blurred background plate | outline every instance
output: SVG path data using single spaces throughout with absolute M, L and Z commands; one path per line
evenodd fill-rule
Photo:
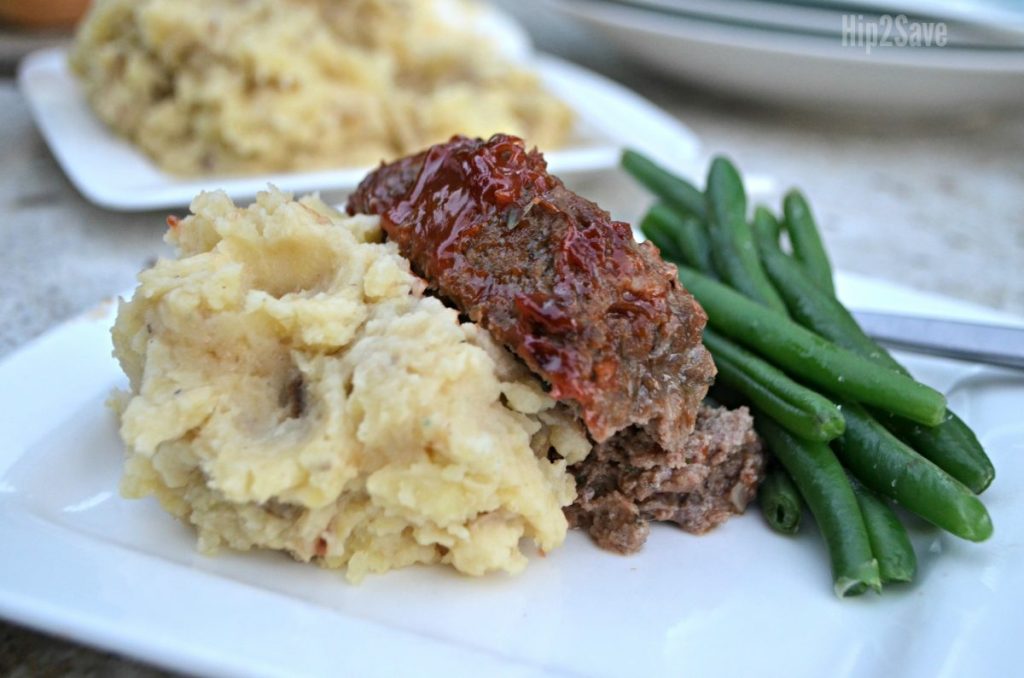
M 869 52 L 862 47 L 843 45 L 840 32 L 818 33 L 759 22 L 753 13 L 745 20 L 723 16 L 722 10 L 707 16 L 664 7 L 669 0 L 622 1 L 604 0 L 543 0 L 542 4 L 596 32 L 626 55 L 670 76 L 739 97 L 839 113 L 955 115 L 974 110 L 1022 106 L 1024 102 L 1024 49 L 1001 46 L 1012 39 L 1006 34 L 982 47 L 959 46 L 951 43 L 944 47 L 877 47 Z M 800 11 L 792 5 L 779 3 L 780 12 Z M 821 12 L 830 11 L 820 6 L 809 8 Z M 733 3 L 722 0 L 721 8 Z M 779 14 L 775 24 L 784 23 Z
M 62 46 L 34 51 L 19 64 L 18 83 L 42 136 L 70 181 L 88 201 L 111 210 L 130 211 L 187 206 L 199 191 L 221 189 L 237 200 L 248 200 L 271 183 L 284 190 L 299 193 L 318 191 L 328 200 L 340 201 L 373 167 L 354 166 L 290 172 L 243 175 L 175 176 L 162 170 L 136 146 L 115 134 L 95 116 L 67 63 L 67 47 Z M 582 67 L 555 58 L 535 54 L 529 35 L 512 16 L 487 3 L 479 12 L 463 13 L 461 4 L 440 0 L 437 7 L 442 19 L 490 37 L 497 50 L 511 60 L 536 71 L 547 88 L 571 107 L 577 116 L 567 145 L 545 153 L 551 172 L 575 181 L 617 167 L 622 147 L 631 146 L 647 152 L 685 175 L 695 170 L 699 144 L 695 135 L 684 125 L 628 89 Z
M 139 210 L 186 206 L 202 190 L 222 189 L 237 200 L 252 198 L 270 182 L 283 190 L 298 192 L 323 191 L 326 199 L 339 199 L 353 189 L 373 167 L 354 167 L 305 172 L 235 176 L 177 177 L 161 170 L 133 144 L 115 135 L 95 117 L 68 68 L 66 50 L 55 48 L 33 53 L 19 68 L 19 83 L 44 139 L 71 182 L 92 203 L 114 210 Z M 529 66 L 536 69 L 545 85 L 577 113 L 577 122 L 567 146 L 544 154 L 553 173 L 570 177 L 616 168 L 623 146 L 638 148 L 685 174 L 694 172 L 699 146 L 696 136 L 684 125 L 628 89 L 586 69 L 552 57 L 538 55 L 530 59 Z
M 847 12 L 859 12 L 881 14 L 914 14 L 945 22 L 972 25 L 994 34 L 1001 34 L 1005 36 L 1024 36 L 1024 8 L 1019 0 L 780 0 L 784 3 L 827 6 Z
M 904 0 L 896 4 L 866 0 L 710 0 L 598 0 L 610 3 L 658 10 L 758 27 L 769 27 L 791 32 L 810 32 L 825 35 L 841 35 L 845 17 L 877 22 L 882 15 L 907 16 L 910 21 L 946 23 L 948 45 L 967 46 L 987 48 L 1024 48 L 1024 11 L 992 7 L 981 1 L 939 3 L 928 0 Z M 976 6 L 972 11 L 967 8 L 970 3 Z

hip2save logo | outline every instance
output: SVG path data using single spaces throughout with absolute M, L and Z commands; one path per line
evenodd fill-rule
M 948 42 L 948 26 L 943 22 L 926 22 L 911 20 L 907 15 L 901 14 L 895 16 L 886 14 L 866 18 L 862 15 L 844 14 L 842 18 L 842 46 L 847 47 L 863 48 L 868 56 L 874 48 L 908 47 L 913 48 L 945 47 Z

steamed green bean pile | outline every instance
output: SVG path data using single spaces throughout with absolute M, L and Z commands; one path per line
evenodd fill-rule
M 677 264 L 680 280 L 709 315 L 704 341 L 719 368 L 714 395 L 721 403 L 749 406 L 770 455 L 770 467 L 758 498 L 767 523 L 780 534 L 796 534 L 805 505 L 816 522 L 829 552 L 835 593 L 842 597 L 913 579 L 917 561 L 908 534 L 893 506 L 897 506 L 963 539 L 979 542 L 991 536 L 994 526 L 978 495 L 988 487 L 996 472 L 971 428 L 947 408 L 944 395 L 917 381 L 887 350 L 868 337 L 835 295 L 832 267 L 808 201 L 798 190 L 787 192 L 778 214 L 763 205 L 750 210 L 740 172 L 726 157 L 713 158 L 703 191 L 635 151 L 624 152 L 622 167 L 658 198 L 639 226 L 667 260 Z

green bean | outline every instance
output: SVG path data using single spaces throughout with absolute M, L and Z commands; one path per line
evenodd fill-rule
M 641 221 L 640 229 L 644 236 L 657 247 L 663 259 L 671 261 L 684 261 L 676 242 L 675 236 L 670 232 L 670 228 L 666 222 L 666 212 L 674 218 L 673 214 L 662 203 L 658 203 L 650 209 Z
M 838 347 L 807 329 L 723 285 L 685 266 L 679 266 L 678 271 L 680 279 L 706 311 L 711 326 L 726 336 L 757 351 L 761 356 L 790 373 L 835 395 L 874 406 L 927 425 L 935 425 L 941 422 L 945 411 L 945 399 L 942 394 L 900 373 L 880 366 L 848 350 Z
M 701 220 L 706 219 L 706 211 L 704 194 L 689 182 L 673 174 L 645 156 L 628 148 L 623 153 L 621 160 L 622 167 L 639 182 L 681 214 L 695 217 Z
M 858 354 L 886 368 L 907 375 L 906 371 L 877 344 L 863 332 L 849 311 L 835 298 L 822 291 L 810 278 L 805 270 L 783 252 L 763 229 L 756 229 L 755 233 L 765 270 L 789 309 L 792 319 L 839 346 Z
M 704 335 L 704 344 L 711 352 L 718 369 L 718 378 L 728 386 L 744 395 L 758 408 L 796 436 L 809 440 L 827 442 L 841 435 L 844 429 L 844 419 L 836 405 L 821 395 L 795 382 L 775 367 L 710 330 L 706 329 Z
M 714 268 L 712 258 L 712 249 L 706 225 L 692 217 L 682 218 L 678 226 L 673 229 L 676 234 L 676 239 L 683 257 L 682 262 L 697 268 L 709 276 L 717 279 L 717 273 Z
M 891 432 L 962 483 L 977 494 L 983 493 L 995 478 L 995 468 L 974 433 L 954 412 L 947 410 L 945 419 L 938 426 L 927 427 L 887 413 L 876 413 L 876 419 Z
M 864 593 L 869 587 L 880 591 L 881 585 L 878 564 L 873 555 L 866 527 L 856 498 L 846 475 L 832 451 L 825 444 L 799 440 L 766 417 L 755 414 L 755 424 L 771 451 L 790 475 L 811 511 L 826 543 L 831 561 L 835 594 L 840 597 Z
M 799 531 L 802 512 L 802 500 L 792 480 L 785 470 L 777 465 L 772 465 L 768 470 L 758 492 L 758 500 L 762 513 L 770 527 L 777 532 L 792 535 Z
M 755 228 L 761 256 L 767 273 L 787 305 L 794 320 L 829 340 L 880 365 L 909 376 L 909 372 L 882 347 L 865 334 L 849 311 L 834 297 L 824 292 L 809 279 L 803 269 L 770 241 L 770 234 Z M 952 411 L 947 411 L 937 426 L 924 426 L 900 417 L 876 411 L 875 416 L 883 425 L 926 457 L 978 494 L 994 480 L 995 469 L 973 432 Z
M 646 226 L 668 240 L 662 252 L 663 256 L 676 263 L 681 263 L 698 269 L 714 277 L 715 273 L 711 261 L 711 247 L 705 227 L 694 217 L 680 217 L 667 203 L 659 202 L 650 209 L 641 224 L 641 229 L 647 236 Z M 666 256 L 666 251 L 671 252 Z
M 795 257 L 804 267 L 813 281 L 824 291 L 831 295 L 835 294 L 832 268 L 821 239 L 820 233 L 808 203 L 800 191 L 793 189 L 784 198 L 783 205 L 786 227 Z
M 726 158 L 719 156 L 712 161 L 708 174 L 706 190 L 709 232 L 712 245 L 712 258 L 716 269 L 722 278 L 731 286 L 752 299 L 782 314 L 787 315 L 785 304 L 775 291 L 763 270 L 746 216 L 747 201 L 741 178 L 733 164 Z
M 915 553 L 906 530 L 891 506 L 857 481 L 853 479 L 852 484 L 866 526 L 873 553 L 878 563 L 882 583 L 911 581 L 915 574 L 917 562 Z
M 972 541 L 982 541 L 991 536 L 993 529 L 989 514 L 979 499 L 966 487 L 899 440 L 856 403 L 842 403 L 843 411 L 846 421 L 846 430 L 837 445 L 837 453 L 841 460 L 860 481 L 873 490 L 896 501 L 910 511 L 957 536 Z
M 753 228 L 755 236 L 755 242 L 760 243 L 762 238 L 766 239 L 766 243 L 773 243 L 777 248 L 780 238 L 781 230 L 781 226 L 778 221 L 768 208 L 759 205 L 755 208 L 754 215 L 754 223 Z

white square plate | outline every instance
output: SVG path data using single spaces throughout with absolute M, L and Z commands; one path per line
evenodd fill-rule
M 122 453 L 113 416 L 103 407 L 106 396 L 125 381 L 110 353 L 111 303 L 43 336 L 0 363 L 0 545 L 0 616 L 190 673 L 245 675 L 391 675 L 398 668 L 424 675 L 529 675 L 561 672 L 594 675 L 688 675 L 889 676 L 1014 676 L 1024 662 L 1024 420 L 1024 374 L 910 355 L 906 363 L 919 377 L 947 393 L 952 406 L 978 433 L 993 459 L 999 476 L 984 498 L 995 522 L 995 536 L 984 544 L 967 544 L 918 521 L 909 523 L 921 565 L 915 584 L 842 601 L 833 596 L 826 555 L 812 524 L 794 539 L 770 533 L 755 508 L 701 538 L 659 524 L 641 553 L 626 558 L 599 551 L 583 534 L 571 533 L 566 545 L 543 558 L 534 557 L 523 575 L 468 578 L 439 567 L 419 567 L 370 578 L 356 588 L 334 572 L 295 562 L 277 553 L 249 553 L 206 557 L 195 552 L 193 532 L 162 512 L 153 500 L 127 501 L 117 495 Z M 1021 324 L 997 312 L 852 276 L 841 276 L 840 293 L 855 308 L 891 310 Z
M 270 182 L 282 189 L 298 193 L 317 191 L 350 192 L 373 167 L 353 167 L 305 172 L 235 176 L 178 177 L 164 172 L 129 141 L 115 135 L 94 115 L 68 66 L 65 48 L 54 48 L 30 54 L 21 64 L 17 78 L 40 131 L 70 181 L 90 201 L 104 208 L 125 211 L 187 206 L 198 192 L 212 187 L 224 190 L 235 200 L 252 198 Z M 551 172 L 564 177 L 606 170 L 617 165 L 622 146 L 635 147 L 681 171 L 691 170 L 699 148 L 697 138 L 688 128 L 635 93 L 591 71 L 550 56 L 537 56 L 528 64 L 538 72 L 546 86 L 575 110 L 578 119 L 567 147 L 544 153 Z

